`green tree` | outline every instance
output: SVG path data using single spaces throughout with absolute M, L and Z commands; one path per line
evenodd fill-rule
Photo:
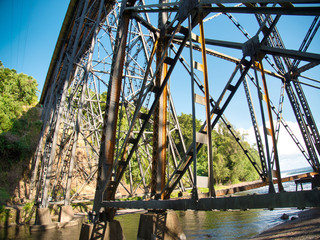
M 38 92 L 36 80 L 32 78 L 32 77 L 22 73 L 18 74 L 15 69 L 9 69 L 4 67 L 0 60 L 0 133 L 10 130 L 13 126 L 14 120 L 15 119 L 21 116 L 23 112 L 28 106 L 33 105 L 37 102 L 37 92 Z
M 214 157 L 213 155 L 214 172 L 215 178 L 217 183 L 235 183 L 245 181 L 250 181 L 258 179 L 259 176 L 250 162 L 245 155 L 235 139 L 232 135 L 229 130 L 225 124 L 219 124 L 215 135 L 213 139 Z M 246 141 L 242 141 L 242 145 L 250 152 L 256 152 Z M 235 132 L 237 138 L 241 139 L 243 138 L 239 132 Z M 257 154 L 253 154 L 255 155 L 257 161 Z
M 243 181 L 250 181 L 258 179 L 259 176 L 228 129 L 224 124 L 219 124 L 217 130 L 212 130 L 213 154 L 214 179 L 217 184 L 224 184 L 235 183 Z M 192 115 L 182 113 L 178 118 L 184 140 L 187 147 L 192 143 Z M 208 168 L 207 149 L 204 145 L 197 154 L 197 174 L 201 176 L 208 176 Z M 247 142 L 242 141 L 242 143 L 249 152 L 254 156 L 257 161 L 258 158 L 257 151 L 251 147 Z M 196 119 L 196 127 L 198 132 L 201 127 L 201 121 Z M 236 132 L 236 137 L 242 140 L 243 136 L 238 132 Z M 175 133 L 174 138 L 177 144 L 178 138 Z

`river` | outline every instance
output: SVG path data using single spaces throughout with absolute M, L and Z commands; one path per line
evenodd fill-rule
M 236 211 L 185 211 L 177 212 L 182 227 L 186 235 L 187 239 L 247 239 L 256 235 L 267 229 L 285 221 L 280 218 L 284 212 L 290 216 L 296 216 L 300 210 L 294 209 L 278 209 L 274 210 L 258 210 Z M 57 230 L 51 230 L 44 232 L 34 232 L 30 233 L 28 225 L 20 227 L 11 227 L 8 229 L 0 229 L 0 239 L 27 239 L 34 240 L 38 239 L 55 240 L 66 239 L 79 240 L 80 226 Z M 116 219 L 120 221 L 122 227 L 127 240 L 136 239 L 138 228 L 140 213 L 131 214 L 116 216 Z M 287 182 L 283 184 L 286 191 L 294 191 L 296 186 L 293 182 Z M 257 189 L 248 191 L 244 194 L 261 193 L 267 193 L 267 187 Z M 309 183 L 303 185 L 304 190 L 312 189 Z M 307 171 L 302 170 L 298 172 L 294 171 L 295 174 Z M 291 171 L 282 175 L 292 175 Z

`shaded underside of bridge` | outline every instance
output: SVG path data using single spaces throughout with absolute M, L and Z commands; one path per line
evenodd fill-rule
M 62 203 L 66 205 L 90 199 L 80 191 L 93 185 L 95 221 L 104 214 L 108 220 L 113 219 L 115 210 L 123 208 L 166 210 L 197 210 L 206 211 L 215 210 L 295 207 L 299 208 L 320 207 L 320 192 L 318 188 L 306 191 L 285 192 L 281 183 L 305 177 L 312 177 L 319 173 L 320 140 L 318 128 L 302 86 L 319 88 L 319 80 L 312 84 L 301 81 L 303 73 L 318 67 L 320 60 L 319 49 L 307 51 L 320 25 L 320 8 L 316 1 L 207 1 L 179 1 L 175 2 L 161 1 L 131 1 L 71 0 L 54 53 L 40 100 L 44 107 L 42 133 L 33 163 L 33 173 L 31 181 L 31 194 L 42 209 L 51 204 Z M 214 186 L 212 132 L 219 122 L 226 125 L 228 130 L 262 180 L 253 184 L 215 192 Z M 236 99 L 241 85 L 244 89 L 245 102 L 248 106 L 248 119 L 252 122 L 259 157 L 255 158 L 244 146 L 243 142 L 224 114 L 231 101 Z M 305 159 L 315 173 L 282 178 L 277 144 L 280 126 L 287 131 Z M 190 92 L 188 96 L 192 110 L 193 124 L 192 141 L 187 143 L 182 134 L 173 95 L 175 91 L 168 83 L 184 77 L 190 80 Z M 304 28 L 307 33 L 302 33 L 302 44 L 295 49 L 286 49 L 277 28 L 279 19 L 284 16 L 310 17 L 312 23 Z M 219 36 L 215 38 L 204 24 L 221 15 L 226 16 L 242 37 L 240 42 L 234 42 Z M 201 197 L 197 187 L 197 174 L 196 169 L 197 155 L 202 148 L 206 148 L 208 160 L 208 180 L 209 192 L 207 197 Z M 210 93 L 209 85 L 214 77 L 209 78 L 211 58 L 227 62 L 233 66 L 223 73 L 227 77 L 218 80 L 224 84 L 218 94 Z M 289 104 L 299 126 L 299 133 L 302 137 L 297 138 L 283 118 L 283 103 L 286 95 L 289 100 Z M 130 197 L 135 197 L 138 188 L 148 200 L 134 201 L 114 201 L 119 187 L 124 187 Z M 258 24 L 250 35 L 238 21 L 233 14 L 249 14 Z M 279 81 L 281 90 L 278 108 L 272 103 L 267 87 L 271 79 Z M 267 185 L 270 193 L 242 196 L 223 196 Z M 201 129 L 195 130 L 196 115 L 195 104 L 205 108 Z M 186 192 L 186 187 L 192 187 L 192 196 L 187 199 L 169 199 L 174 191 Z M 134 163 L 139 179 L 132 171 Z M 227 49 L 226 53 L 217 52 L 222 48 Z M 274 183 L 278 185 L 279 193 L 275 191 Z M 256 91 L 255 100 L 250 88 Z M 171 74 L 178 68 L 178 76 Z

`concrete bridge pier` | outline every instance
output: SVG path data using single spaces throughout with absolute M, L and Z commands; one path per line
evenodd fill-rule
M 66 206 L 61 206 L 59 214 L 59 221 L 60 223 L 69 222 L 73 220 L 74 218 L 74 213 L 71 205 L 64 205 Z
M 49 208 L 37 208 L 36 210 L 36 214 L 35 225 L 47 225 L 52 224 L 52 221 Z
M 187 239 L 181 227 L 178 216 L 177 216 L 176 212 L 172 211 L 150 211 L 140 215 L 140 219 L 137 239 L 140 240 L 162 239 L 167 240 L 182 240 Z
M 60 228 L 75 226 L 81 223 L 81 218 L 77 218 L 75 217 L 73 209 L 71 205 L 65 205 L 60 207 L 59 217 L 58 220 L 57 227 Z
M 30 225 L 30 230 L 33 231 L 42 231 L 57 228 L 63 228 L 73 226 L 79 224 L 79 219 L 75 219 L 74 214 L 72 207 L 72 206 L 68 205 L 66 206 L 61 206 L 59 214 L 58 222 L 56 222 L 52 221 L 52 219 L 49 208 L 39 208 L 39 206 L 36 210 L 36 215 L 35 224 L 31 226 Z
M 99 239 L 106 240 L 125 240 L 125 237 L 123 233 L 122 228 L 119 221 L 115 220 L 112 220 L 114 221 L 104 223 L 104 222 L 97 223 L 95 227 L 96 227 L 94 234 L 92 234 L 94 228 L 94 224 L 92 223 L 83 223 L 81 229 L 79 240 Z M 107 224 L 107 226 L 106 227 L 103 225 Z
M 56 228 L 56 223 L 53 222 L 50 213 L 50 209 L 48 208 L 39 208 L 39 206 L 36 210 L 36 213 L 35 224 L 30 226 L 30 231 L 34 232 L 39 231 L 43 231 Z

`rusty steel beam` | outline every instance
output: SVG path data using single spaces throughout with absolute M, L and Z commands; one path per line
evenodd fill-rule
M 208 158 L 208 176 L 209 196 L 214 198 L 215 194 L 214 184 L 213 171 L 213 155 L 212 148 L 213 150 L 212 143 L 212 130 L 210 122 L 211 122 L 210 98 L 209 87 L 208 71 L 206 53 L 205 37 L 202 16 L 199 16 L 200 38 L 201 47 L 202 59 L 202 66 L 204 81 L 205 102 L 206 114 L 206 119 L 207 125 L 205 131 L 206 131 Z
M 274 153 L 274 157 L 276 165 L 276 176 L 278 180 L 278 183 L 279 191 L 283 191 L 284 189 L 281 180 L 281 176 L 279 159 L 277 147 L 277 144 L 275 136 L 273 120 L 271 108 L 269 95 L 267 86 L 266 79 L 264 74 L 262 60 L 260 60 L 259 63 L 259 67 L 261 71 L 262 77 L 263 86 L 265 94 L 266 99 L 267 109 L 269 119 L 270 129 L 270 133 L 272 140 L 273 147 Z M 271 169 L 268 170 L 271 171 Z
M 120 96 L 120 92 L 122 83 L 123 70 L 125 57 L 126 43 L 128 31 L 128 26 L 130 18 L 129 14 L 123 13 L 122 20 L 119 25 L 119 29 L 117 34 L 117 38 L 116 49 L 115 54 L 113 58 L 113 66 L 109 82 L 109 87 L 108 91 L 103 130 L 101 142 L 101 146 L 99 160 L 99 168 L 97 184 L 93 210 L 99 212 L 100 208 L 100 204 L 104 198 L 108 200 L 114 199 L 113 193 L 104 193 L 107 187 L 108 182 L 110 183 L 108 178 L 112 170 L 113 162 L 114 158 L 114 154 L 116 139 L 116 131 L 118 116 Z
M 167 134 L 167 102 L 168 90 L 166 85 L 161 95 L 159 100 L 156 105 L 154 113 L 153 130 L 153 146 L 152 167 L 151 194 L 155 196 L 156 199 L 163 199 L 164 195 L 161 196 L 161 192 L 165 186 L 166 176 Z M 155 85 L 158 89 L 163 82 L 164 79 L 167 74 L 168 67 L 166 63 L 162 63 L 161 61 L 163 53 L 167 49 L 167 45 L 168 39 L 164 36 L 164 31 L 160 31 L 160 37 L 158 46 L 156 50 L 157 64 L 161 68 L 156 72 Z M 168 18 L 167 13 L 159 13 L 158 20 L 158 26 L 160 30 L 164 30 Z M 167 2 L 167 0 L 159 0 L 159 3 L 163 4 Z M 167 55 L 165 53 L 165 58 Z

